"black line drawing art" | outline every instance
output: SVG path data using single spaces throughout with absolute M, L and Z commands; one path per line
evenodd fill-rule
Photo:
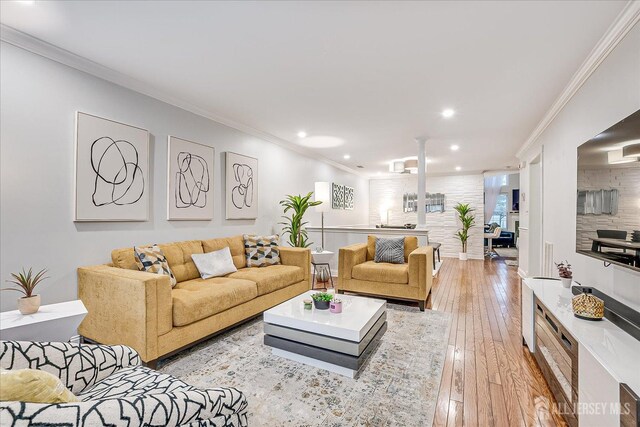
M 204 208 L 207 204 L 207 197 L 210 187 L 209 167 L 205 159 L 200 156 L 186 152 L 180 152 L 177 157 L 178 170 L 176 174 L 175 199 L 175 206 L 178 208 L 186 208 L 191 207 Z
M 131 205 L 139 201 L 144 193 L 145 185 L 143 172 L 139 164 L 139 153 L 133 144 L 125 140 L 114 140 L 108 136 L 104 136 L 95 140 L 91 145 L 91 166 L 95 174 L 94 187 L 91 200 L 96 207 L 113 204 L 118 206 Z
M 236 184 L 233 188 L 231 198 L 233 205 L 238 209 L 248 208 L 252 206 L 253 202 L 253 191 L 254 187 L 253 176 L 253 170 L 248 164 L 234 163 L 233 166 L 234 179 Z

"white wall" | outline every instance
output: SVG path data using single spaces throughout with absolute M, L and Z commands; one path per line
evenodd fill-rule
M 442 256 L 449 257 L 457 257 L 460 250 L 460 243 L 455 236 L 455 232 L 460 226 L 456 213 L 452 207 L 458 203 L 470 203 L 476 210 L 477 225 L 471 229 L 468 250 L 469 258 L 484 259 L 483 238 L 484 180 L 482 175 L 454 175 L 450 176 L 427 176 L 426 183 L 426 191 L 430 193 L 445 193 L 445 213 L 427 213 L 426 218 L 426 225 L 429 232 L 429 241 L 440 242 L 442 246 L 440 251 Z M 403 194 L 407 192 L 412 193 L 417 192 L 417 175 L 408 175 L 403 177 L 382 179 L 371 179 L 369 189 L 369 224 L 381 224 L 381 206 L 390 210 L 389 219 L 390 224 L 401 225 L 407 223 L 417 223 L 417 212 L 403 213 Z M 382 222 L 387 222 L 385 217 Z
M 522 160 L 531 161 L 544 147 L 543 166 L 544 194 L 543 199 L 543 230 L 544 240 L 553 243 L 555 260 L 568 259 L 573 266 L 575 280 L 585 285 L 594 286 L 640 310 L 640 274 L 621 267 L 612 266 L 605 269 L 603 262 L 575 253 L 576 233 L 577 147 L 602 131 L 640 109 L 640 25 L 636 25 L 590 77 L 563 109 L 530 149 L 522 156 Z M 521 190 L 528 187 L 528 176 L 526 170 L 521 176 Z M 529 210 L 521 207 L 521 219 Z M 523 226 L 529 224 L 528 219 L 523 219 Z
M 76 267 L 109 262 L 111 249 L 139 244 L 235 235 L 244 232 L 271 233 L 280 219 L 281 211 L 277 202 L 287 193 L 305 193 L 314 189 L 314 181 L 334 181 L 355 187 L 355 211 L 333 211 L 326 221 L 333 225 L 366 223 L 368 210 L 368 180 L 191 113 L 9 45 L 3 42 L 0 49 L 1 129 L 0 141 L 1 195 L 1 215 L 0 278 L 3 282 L 22 267 L 49 268 L 50 279 L 39 290 L 45 304 L 76 298 Z M 151 210 L 150 221 L 135 223 L 73 223 L 74 121 L 76 109 L 147 129 L 151 133 L 150 154 Z M 216 150 L 214 182 L 215 217 L 213 221 L 166 221 L 166 163 L 168 134 L 213 146 Z M 257 220 L 225 221 L 221 187 L 223 183 L 221 160 L 228 150 L 259 158 L 259 216 Z M 15 309 L 17 294 L 2 292 L 0 310 Z M 310 211 L 308 220 L 319 225 L 319 214 Z

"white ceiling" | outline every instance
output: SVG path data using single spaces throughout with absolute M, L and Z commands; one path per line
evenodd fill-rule
M 462 172 L 498 169 L 516 165 L 515 154 L 624 6 L 626 1 L 408 2 L 58 2 L 35 1 L 31 6 L 19 2 L 1 1 L 0 22 L 148 84 L 204 110 L 297 144 L 303 142 L 295 135 L 302 129 L 310 135 L 343 139 L 343 146 L 311 149 L 317 154 L 348 166 L 364 165 L 366 173 L 385 171 L 388 160 L 416 155 L 415 136 L 426 136 L 429 173 L 449 173 L 461 165 Z M 452 119 L 443 119 L 439 113 L 447 106 L 458 112 Z M 450 144 L 460 145 L 459 152 L 450 152 Z M 342 159 L 347 152 L 351 160 Z

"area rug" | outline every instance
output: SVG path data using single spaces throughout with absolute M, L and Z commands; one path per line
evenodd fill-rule
M 517 260 L 518 254 L 518 250 L 517 248 L 509 247 L 494 247 L 493 249 L 500 257 L 507 258 L 516 258 Z
M 221 386 L 236 387 L 248 396 L 249 425 L 255 426 L 428 426 L 432 424 L 447 346 L 450 314 L 428 310 L 421 312 L 416 308 L 388 303 L 388 329 L 356 380 L 272 355 L 271 349 L 263 344 L 263 321 L 259 319 L 247 323 L 220 336 L 207 341 L 164 361 L 159 370 L 177 377 L 195 386 L 203 388 Z

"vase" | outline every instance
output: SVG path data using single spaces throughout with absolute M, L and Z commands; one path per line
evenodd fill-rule
M 468 258 L 468 254 L 465 252 L 459 252 L 459 259 L 463 261 L 466 261 Z
M 36 313 L 39 309 L 41 304 L 41 299 L 40 295 L 36 295 L 29 297 L 23 297 L 18 299 L 18 309 L 22 315 L 27 315 Z
M 330 301 L 318 300 L 313 300 L 315 308 L 319 310 L 325 310 L 329 309 L 330 305 Z
M 323 266 L 322 266 L 318 269 L 317 274 L 316 282 L 320 283 L 325 283 L 329 281 L 328 273 L 327 269 Z
M 572 278 L 561 278 L 561 281 L 564 288 L 570 288 L 572 283 Z

